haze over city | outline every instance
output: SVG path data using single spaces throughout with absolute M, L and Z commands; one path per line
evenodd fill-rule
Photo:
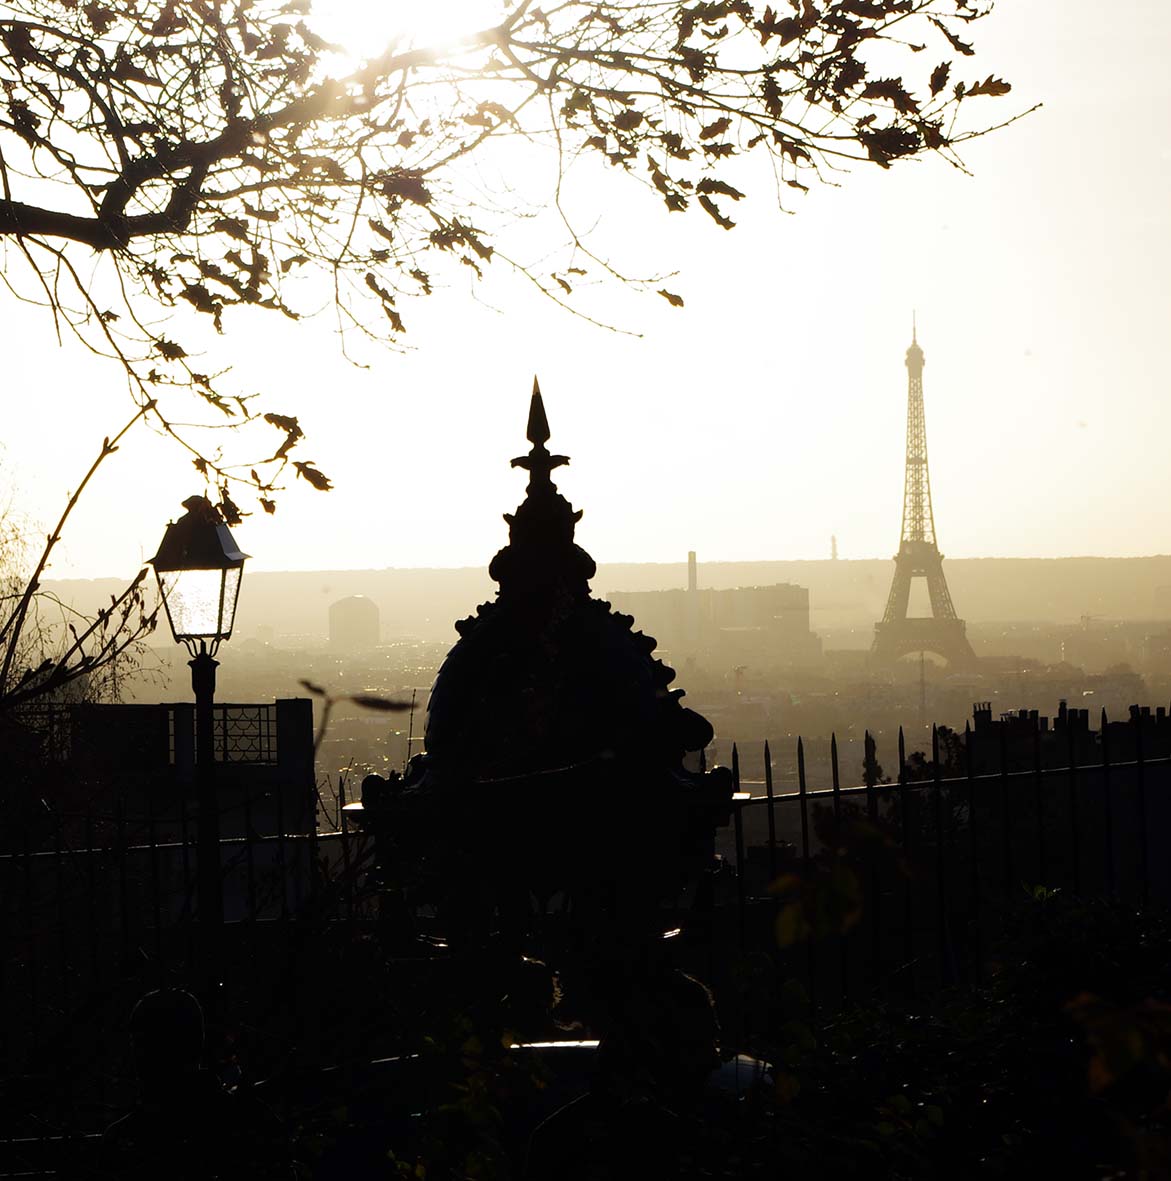
M 936 515 L 943 553 L 956 557 L 1150 554 L 1171 551 L 1163 441 L 1171 422 L 1165 396 L 1171 299 L 1171 163 L 1163 129 L 1171 82 L 1161 64 L 1171 18 L 1165 6 L 1141 0 L 1114 5 L 1104 28 L 1099 5 L 1072 3 L 1003 4 L 978 27 L 979 71 L 1011 78 L 1014 93 L 985 112 L 989 122 L 1044 103 L 1009 129 L 962 146 L 969 176 L 936 159 L 842 174 L 841 186 L 784 192 L 788 216 L 778 215 L 763 185 L 735 207 L 735 231 L 663 214 L 636 181 L 586 174 L 575 192 L 596 249 L 631 274 L 673 274 L 658 285 L 683 295 L 684 308 L 607 283 L 588 295 L 587 310 L 641 337 L 615 334 L 574 319 L 499 267 L 478 286 L 457 284 L 405 307 L 404 353 L 352 339 L 360 369 L 343 359 L 330 310 L 294 326 L 259 313 L 229 312 L 224 339 L 208 338 L 208 366 L 230 365 L 239 389 L 261 392 L 270 407 L 299 415 L 308 437 L 303 449 L 336 483 L 327 495 L 290 478 L 274 518 L 257 511 L 237 530 L 256 570 L 482 566 L 501 541 L 500 512 L 515 500 L 515 481 L 499 458 L 513 454 L 533 372 L 540 374 L 558 443 L 574 456 L 561 484 L 584 513 L 581 538 L 601 561 L 677 561 L 694 548 L 708 561 L 827 558 L 833 534 L 842 558 L 889 557 L 898 543 L 905 408 L 904 352 L 918 311 Z M 128 409 L 121 377 L 71 344 L 59 349 L 43 310 L 9 303 L 5 430 L 0 479 L 12 508 L 40 529 L 49 526 L 100 444 Z M 139 427 L 90 488 L 50 569 L 50 577 L 130 577 L 200 480 L 184 452 Z M 537 217 L 518 226 L 518 252 L 534 258 L 564 230 L 537 205 L 553 183 L 548 145 L 533 144 L 516 190 Z M 368 8 L 354 4 L 338 23 L 347 40 L 361 42 Z

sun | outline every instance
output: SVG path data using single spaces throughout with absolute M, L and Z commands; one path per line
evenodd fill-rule
M 476 30 L 490 26 L 500 20 L 504 6 L 503 0 L 318 0 L 313 9 L 312 23 L 315 30 L 332 42 L 340 46 L 347 56 L 358 59 L 374 56 L 395 42 L 417 46 L 432 45 L 438 48 Z

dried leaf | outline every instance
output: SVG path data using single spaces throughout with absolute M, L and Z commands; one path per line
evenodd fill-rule
M 411 702 L 405 702 L 368 694 L 349 695 L 348 700 L 362 708 L 382 712 L 409 712 L 412 707 Z
M 314 467 L 311 462 L 299 461 L 293 461 L 298 476 L 305 479 L 316 489 L 320 491 L 329 491 L 332 487 L 332 483 L 326 475 Z
M 991 76 L 967 89 L 966 93 L 967 97 L 982 95 L 998 97 L 1011 93 L 1012 86 L 1008 82 Z

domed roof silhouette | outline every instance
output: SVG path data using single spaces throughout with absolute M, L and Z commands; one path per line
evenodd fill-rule
M 526 432 L 532 449 L 511 464 L 530 473 L 525 499 L 514 514 L 506 514 L 510 542 L 494 556 L 488 570 L 499 586 L 496 599 L 456 625 L 461 637 L 442 665 L 431 695 L 426 733 L 428 770 L 441 779 L 488 780 L 616 760 L 629 767 L 681 768 L 684 753 L 702 749 L 713 737 L 708 721 L 681 704 L 682 691 L 669 689 L 676 673 L 653 655 L 656 640 L 634 629 L 634 620 L 591 596 L 588 581 L 597 570 L 593 558 L 575 542 L 575 526 L 583 513 L 575 511 L 550 478 L 554 470 L 570 461 L 546 450 L 549 429 L 541 393 L 535 380 Z

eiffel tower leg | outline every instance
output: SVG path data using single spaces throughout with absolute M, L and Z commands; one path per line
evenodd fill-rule
M 933 566 L 928 568 L 926 577 L 933 618 L 939 619 L 956 619 L 956 614 L 945 578 L 943 574 L 941 562 L 937 561 Z
M 893 622 L 907 618 L 912 576 L 912 569 L 907 565 L 896 558 L 896 566 L 883 619 L 888 622 Z

